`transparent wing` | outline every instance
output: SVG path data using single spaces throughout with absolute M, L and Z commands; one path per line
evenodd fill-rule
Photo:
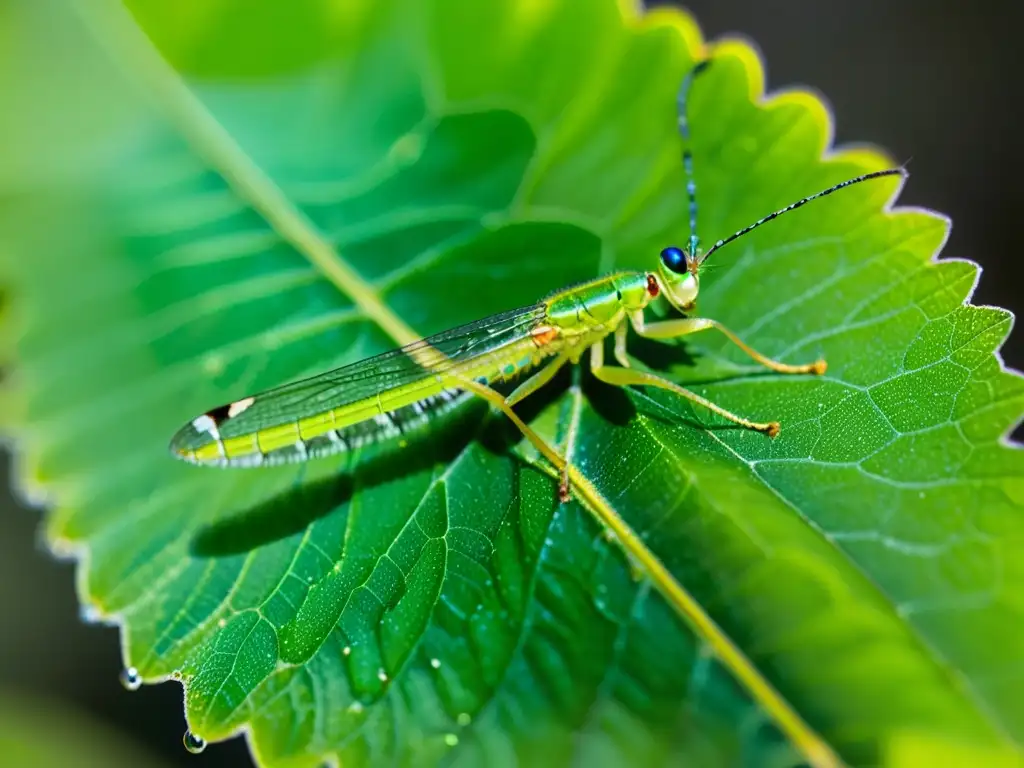
M 448 371 L 468 361 L 475 360 L 523 338 L 544 319 L 546 310 L 543 303 L 498 314 L 454 328 L 394 350 L 299 381 L 259 393 L 213 409 L 194 419 L 177 432 L 170 444 L 172 452 L 180 455 L 210 442 L 212 426 L 223 440 L 246 435 L 379 396 L 383 397 L 422 381 L 438 372 Z

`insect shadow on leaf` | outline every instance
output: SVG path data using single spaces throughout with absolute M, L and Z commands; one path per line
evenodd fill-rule
M 299 533 L 316 521 L 339 510 L 359 489 L 372 488 L 432 467 L 448 465 L 475 440 L 487 451 L 506 456 L 521 439 L 521 435 L 510 422 L 492 413 L 490 418 L 483 418 L 487 410 L 483 400 L 472 399 L 453 413 L 440 418 L 429 427 L 408 435 L 406 447 L 382 447 L 372 455 L 358 459 L 355 467 L 325 478 L 303 482 L 301 476 L 292 487 L 254 506 L 234 512 L 229 516 L 200 528 L 190 543 L 190 553 L 197 557 L 220 557 L 246 553 L 263 546 Z M 558 378 L 543 392 L 517 408 L 525 420 L 531 420 L 565 390 L 565 383 Z
M 448 464 L 476 438 L 493 419 L 481 419 L 485 403 L 474 399 L 424 429 L 409 434 L 404 448 L 394 445 L 378 447 L 372 454 L 355 458 L 355 466 L 328 477 L 304 482 L 301 474 L 292 487 L 256 505 L 234 512 L 229 516 L 200 528 L 190 543 L 190 553 L 197 557 L 219 557 L 245 553 L 301 532 L 314 522 L 337 511 L 351 499 L 358 490 L 375 487 L 435 466 Z

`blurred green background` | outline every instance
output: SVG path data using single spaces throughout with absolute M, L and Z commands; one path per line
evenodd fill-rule
M 896 159 L 909 160 L 912 177 L 900 202 L 932 208 L 953 217 L 954 229 L 944 255 L 976 259 L 985 270 L 973 301 L 1021 311 L 1018 213 L 1024 203 L 1024 152 L 1007 98 L 1018 93 L 1022 67 L 1017 36 L 1024 18 L 1022 7 L 1002 3 L 998 22 L 969 0 L 904 0 L 898 4 L 879 0 L 793 0 L 772 3 L 761 0 L 696 0 L 686 4 L 710 39 L 737 32 L 753 40 L 765 55 L 769 89 L 803 83 L 823 93 L 835 111 L 837 143 L 868 142 L 885 147 Z M 55 561 L 38 542 L 39 513 L 7 494 L 0 517 L 0 600 L 5 609 L 0 624 L 0 706 L 0 714 L 12 711 L 9 701 L 32 695 L 31 711 L 68 710 L 75 723 L 50 737 L 58 742 L 92 734 L 75 753 L 83 766 L 88 750 L 101 750 L 103 740 L 140 746 L 156 765 L 249 765 L 243 741 L 214 746 L 198 757 L 187 754 L 182 747 L 181 687 L 171 684 L 128 693 L 119 685 L 120 655 L 116 630 L 80 622 L 71 563 Z M 1012 367 L 1024 368 L 1024 342 L 1018 330 L 1004 348 L 1004 359 Z M 103 764 L 140 765 L 139 752 L 113 752 Z M 53 62 L 52 52 L 39 50 L 40 68 Z M 2 467 L 4 488 L 9 487 L 10 464 L 6 457 Z M 27 73 L 0 71 L 0 84 Z M 14 3 L 34 0 L 11 0 L 0 5 L 0 19 Z

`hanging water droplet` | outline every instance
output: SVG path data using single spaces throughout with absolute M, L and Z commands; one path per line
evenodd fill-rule
M 136 691 L 142 686 L 142 679 L 138 671 L 135 667 L 129 667 L 121 671 L 119 678 L 122 685 L 127 691 Z
M 464 727 L 469 725 L 471 721 L 471 717 L 469 713 L 464 712 L 457 715 L 457 722 L 459 725 Z
M 342 650 L 342 655 L 348 657 L 351 653 L 351 647 L 349 646 L 345 646 Z
M 382 682 L 388 682 L 388 676 L 385 670 L 382 667 L 377 674 L 378 679 Z
M 431 667 L 435 669 L 439 669 L 441 665 L 441 661 L 440 660 L 436 658 L 431 658 L 430 663 Z
M 450 747 L 454 747 L 459 743 L 459 739 L 457 735 L 453 733 L 447 733 L 444 737 L 445 744 Z
M 102 622 L 102 615 L 98 608 L 92 605 L 84 604 L 79 607 L 79 618 L 85 623 L 93 624 Z
M 348 708 L 348 712 L 354 714 L 358 714 L 362 712 L 364 707 L 361 702 L 357 701 L 353 701 Z
M 188 730 L 187 729 L 183 737 L 183 743 L 187 751 L 193 754 L 198 754 L 204 751 L 206 747 L 206 742 L 204 739 Z

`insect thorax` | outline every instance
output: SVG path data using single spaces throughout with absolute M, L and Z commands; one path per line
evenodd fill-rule
M 570 334 L 596 331 L 601 325 L 609 332 L 630 312 L 644 308 L 650 300 L 646 273 L 634 272 L 624 272 L 610 275 L 571 288 L 554 295 L 548 301 L 547 322 Z

